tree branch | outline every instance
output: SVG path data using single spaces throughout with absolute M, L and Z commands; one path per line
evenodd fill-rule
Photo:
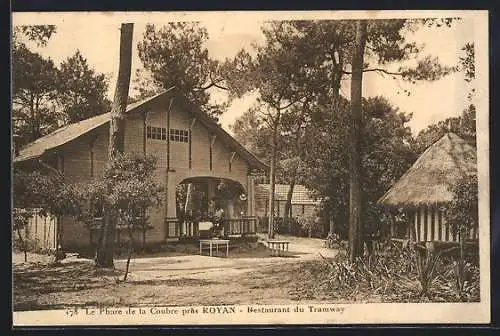
M 274 116 L 269 112 L 260 112 L 266 117 L 265 120 L 266 122 L 270 128 L 272 128 L 275 121 Z
M 207 86 L 197 87 L 195 88 L 196 90 L 203 91 L 208 89 L 212 87 L 215 87 L 224 90 L 228 91 L 229 89 L 226 87 L 222 86 L 219 84 L 222 80 L 223 79 L 217 80 L 217 81 L 212 78 L 212 73 L 210 72 L 209 74 L 210 84 L 206 85 Z
M 301 100 L 305 97 L 301 97 L 291 102 L 284 106 L 276 108 L 279 110 L 283 110 L 293 105 L 298 102 L 303 101 Z
M 215 81 L 212 77 L 212 72 L 210 72 L 209 75 L 209 77 L 213 85 L 214 86 L 220 89 L 226 90 L 230 90 L 226 87 L 224 87 L 217 83 L 220 82 L 224 79 L 221 79 L 217 81 Z
M 361 72 L 381 72 L 385 74 L 398 76 L 402 76 L 404 74 L 401 72 L 392 72 L 385 69 L 379 68 L 368 68 L 370 69 L 365 69 Z M 352 72 L 347 71 L 343 71 L 342 70 L 343 74 L 347 74 L 352 75 Z

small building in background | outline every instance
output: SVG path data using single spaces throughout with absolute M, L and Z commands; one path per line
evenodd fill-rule
M 407 228 L 407 237 L 416 242 L 459 242 L 458 234 L 452 231 L 445 218 L 446 205 L 452 201 L 453 197 L 452 188 L 462 176 L 477 175 L 477 156 L 476 149 L 454 133 L 447 133 L 427 149 L 401 178 L 379 199 L 378 203 L 388 208 L 396 208 L 403 209 L 408 216 L 410 224 Z M 472 228 L 464 238 L 474 240 L 478 238 L 478 228 Z
M 295 185 L 294 188 L 291 201 L 291 216 L 297 218 L 314 216 L 320 205 L 320 201 L 313 198 L 310 191 L 302 185 Z M 262 218 L 267 216 L 269 204 L 269 184 L 257 184 L 255 187 L 256 216 Z M 290 186 L 286 184 L 275 184 L 275 206 L 274 210 L 277 218 L 284 218 L 285 206 Z

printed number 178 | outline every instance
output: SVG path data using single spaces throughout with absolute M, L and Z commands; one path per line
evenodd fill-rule
M 78 315 L 78 311 L 75 307 L 74 309 L 70 309 L 66 310 L 66 315 L 70 316 L 71 317 L 75 315 Z

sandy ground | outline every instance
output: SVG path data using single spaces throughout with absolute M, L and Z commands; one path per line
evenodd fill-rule
M 289 257 L 257 258 L 234 258 L 214 257 L 197 255 L 133 259 L 130 266 L 130 273 L 126 282 L 116 281 L 122 278 L 126 260 L 115 261 L 116 272 L 104 275 L 96 271 L 91 260 L 73 258 L 69 258 L 59 265 L 46 264 L 50 258 L 42 256 L 29 255 L 30 263 L 24 263 L 22 254 L 13 254 L 14 274 L 14 310 L 50 309 L 74 306 L 173 305 L 259 304 L 286 303 L 296 302 L 293 292 L 301 278 L 301 266 L 308 261 L 320 258 L 319 252 L 325 257 L 333 257 L 336 251 L 323 248 L 323 240 L 303 238 L 290 238 Z M 300 300 L 305 303 L 309 301 Z
M 335 250 L 323 248 L 323 240 L 311 238 L 281 237 L 277 236 L 276 239 L 285 239 L 290 241 L 288 256 L 284 257 L 262 258 L 237 258 L 213 257 L 202 255 L 196 255 L 172 257 L 143 258 L 131 260 L 130 266 L 131 272 L 131 277 L 136 280 L 150 280 L 154 279 L 159 280 L 184 278 L 186 277 L 200 279 L 214 279 L 221 280 L 233 276 L 275 265 L 292 264 L 314 259 L 321 258 L 320 254 L 327 258 L 335 256 Z M 125 270 L 126 260 L 119 260 L 115 262 L 115 267 L 120 270 Z
M 27 264 L 44 264 L 48 263 L 53 260 L 53 256 L 38 254 L 28 252 L 27 254 L 28 260 Z M 24 259 L 24 253 L 14 252 L 12 254 L 12 261 L 13 265 L 20 265 L 25 264 Z

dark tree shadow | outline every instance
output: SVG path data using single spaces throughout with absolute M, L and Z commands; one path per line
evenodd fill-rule
M 13 281 L 14 310 L 16 308 L 16 304 L 29 301 L 28 298 L 37 297 L 38 295 L 63 292 L 76 292 L 89 289 L 101 288 L 116 284 L 114 277 L 121 275 L 121 271 L 108 270 L 104 271 L 96 269 L 93 263 L 89 262 L 68 262 L 63 264 L 56 264 L 42 265 L 38 264 L 18 265 L 14 266 Z
M 162 285 L 172 287 L 182 287 L 191 286 L 189 287 L 198 286 L 203 286 L 220 284 L 220 282 L 202 279 L 188 278 L 181 278 L 177 279 L 155 279 L 145 280 L 131 281 L 127 284 L 134 285 L 147 285 L 158 286 Z

